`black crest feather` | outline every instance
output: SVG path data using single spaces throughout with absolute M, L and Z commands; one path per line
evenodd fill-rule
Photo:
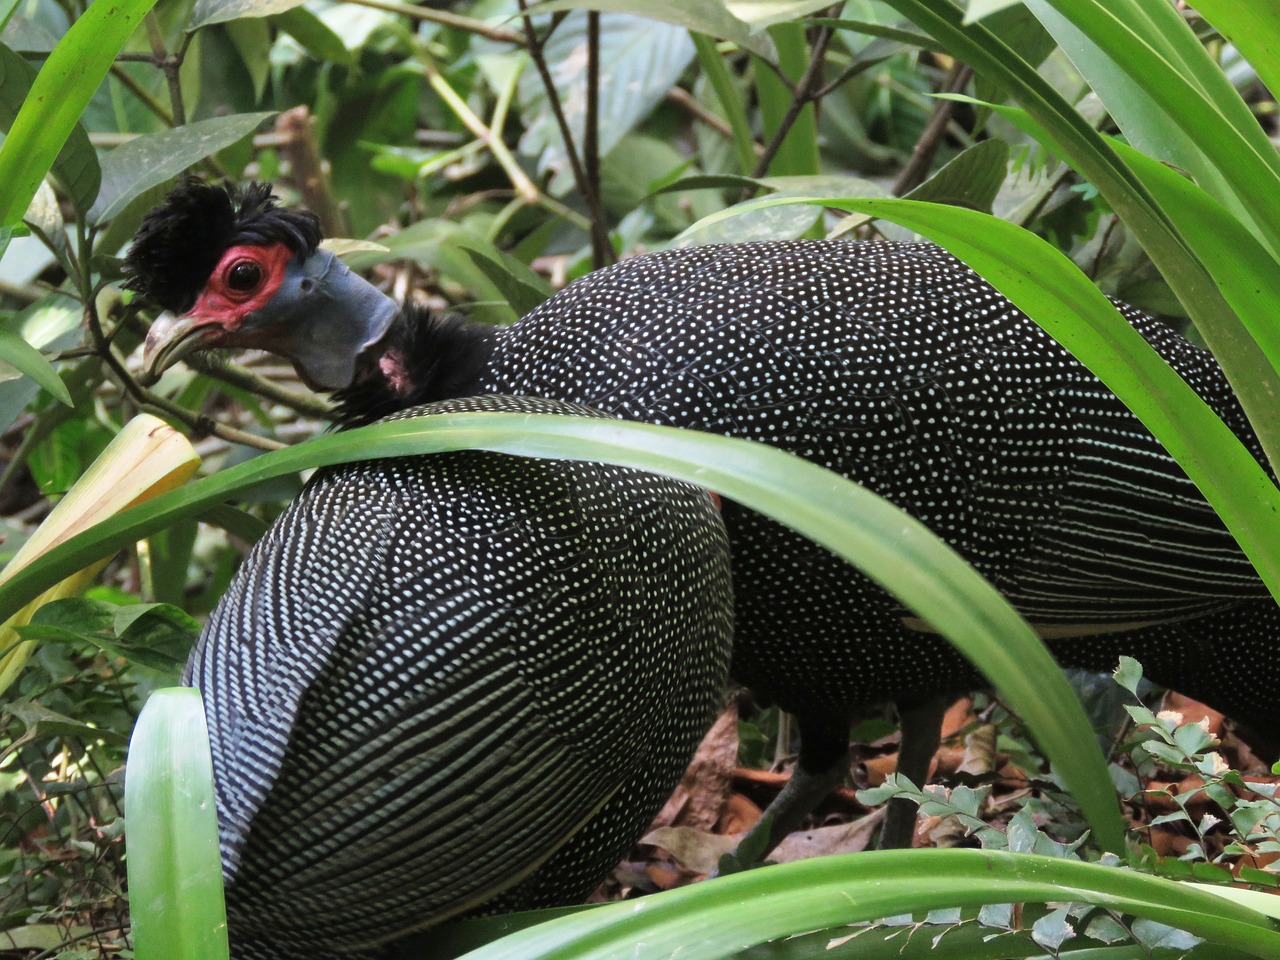
M 166 309 L 181 312 L 190 309 L 224 252 L 234 245 L 285 242 L 297 254 L 309 256 L 323 239 L 317 218 L 309 212 L 280 209 L 270 184 L 251 183 L 242 188 L 210 184 L 195 178 L 187 178 L 143 219 L 124 262 L 127 286 Z

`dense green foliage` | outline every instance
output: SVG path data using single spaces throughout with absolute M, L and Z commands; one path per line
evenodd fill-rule
M 820 863 L 677 892 L 620 928 L 605 909 L 530 933 L 515 955 L 588 956 L 615 938 L 680 945 L 694 928 L 736 931 L 698 955 L 723 956 L 778 937 L 923 909 L 1054 898 L 1061 885 L 1098 907 L 1050 910 L 1025 929 L 994 912 L 931 916 L 972 957 L 974 928 L 1026 934 L 1007 956 L 1191 946 L 1161 924 L 1195 932 L 1217 956 L 1280 956 L 1275 930 L 1244 891 L 1233 904 L 1134 873 L 1074 862 L 1110 851 L 1167 876 L 1191 872 L 1120 840 L 1114 796 L 1078 705 L 1029 665 L 1044 652 L 1008 607 L 931 537 L 895 541 L 892 516 L 847 484 L 823 503 L 807 467 L 636 429 L 609 448 L 584 427 L 535 426 L 516 436 L 500 417 L 298 442 L 323 429 L 327 408 L 270 358 L 170 370 L 158 384 L 142 383 L 135 354 L 147 320 L 118 288 L 120 251 L 143 214 L 182 172 L 276 180 L 279 193 L 316 211 L 330 236 L 375 240 L 346 247 L 345 258 L 393 291 L 496 323 L 511 321 L 568 281 L 621 255 L 673 244 L 832 235 L 928 236 L 952 248 L 1061 339 L 1133 407 L 1204 491 L 1280 597 L 1280 491 L 1235 440 L 1094 289 L 1187 321 L 1222 361 L 1274 464 L 1280 456 L 1279 161 L 1268 138 L 1280 27 L 1265 9 L 1213 0 L 1198 5 L 1208 22 L 1163 0 L 1054 0 L 971 5 L 972 23 L 948 0 L 725 2 L 721 0 L 553 0 L 525 19 L 516 0 L 461 2 L 448 9 L 391 2 L 156 0 L 0 0 L 0 127 L 8 134 L 0 153 L 0 358 L 13 372 L 0 382 L 5 550 L 9 554 L 133 414 L 152 411 L 191 432 L 212 476 L 126 514 L 30 566 L 0 589 L 4 617 L 38 590 L 111 550 L 126 547 L 88 599 L 47 605 L 21 635 L 41 644 L 0 705 L 0 940 L 45 956 L 101 956 L 126 942 L 119 787 L 126 739 L 146 695 L 173 680 L 200 618 L 217 600 L 243 550 L 297 488 L 299 469 L 359 456 L 473 445 L 544 455 L 612 456 L 675 473 L 721 468 L 716 487 L 825 535 L 962 645 L 1019 711 L 1092 826 L 1096 843 L 1060 844 L 1024 819 L 978 839 L 997 850 L 1058 855 L 1059 865 L 986 856 Z M 1280 849 L 1270 797 L 1237 800 L 1240 784 L 1191 728 L 1140 715 L 1153 764 L 1203 774 L 1231 828 L 1236 855 Z M 829 956 L 826 933 L 744 956 Z M 983 832 L 969 794 L 919 796 Z M 898 944 L 874 924 L 841 953 Z M 839 909 L 877 884 L 892 892 L 868 912 Z M 1188 856 L 1201 880 L 1226 877 L 1203 847 Z M 786 894 L 776 909 L 743 911 L 742 900 Z M 932 931 L 908 949 L 934 952 Z M 250 451 L 291 447 L 242 464 Z M 759 470 L 771 483 L 747 492 Z

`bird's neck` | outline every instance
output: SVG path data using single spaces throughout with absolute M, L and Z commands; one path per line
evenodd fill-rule
M 419 307 L 407 306 L 391 324 L 383 337 L 361 355 L 353 384 L 334 394 L 338 423 L 346 428 L 366 424 L 408 407 L 479 393 L 496 341 L 497 329 L 451 315 L 441 316 Z

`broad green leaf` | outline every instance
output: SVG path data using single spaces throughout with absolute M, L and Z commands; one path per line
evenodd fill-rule
M 38 351 L 29 345 L 15 333 L 0 326 L 0 361 L 9 364 L 34 381 L 65 405 L 72 406 L 72 400 L 67 388 L 49 361 Z
M 1168 365 L 1068 258 L 1047 242 L 1017 226 L 975 211 L 905 200 L 847 199 L 849 200 L 766 198 L 753 202 L 760 206 L 804 202 L 870 214 L 916 229 L 965 262 L 1066 347 L 1113 391 L 1161 442 L 1214 507 L 1275 596 L 1280 599 L 1280 538 L 1275 535 L 1280 509 L 1280 492 L 1250 453 L 1218 417 Z
M 187 29 L 191 31 L 214 24 L 242 18 L 258 18 L 279 15 L 303 4 L 306 0 L 197 0 L 192 11 L 190 22 Z
M 99 728 L 48 709 L 33 701 L 19 701 L 5 706 L 4 712 L 16 718 L 24 724 L 26 736 L 32 739 L 47 737 L 81 737 L 91 741 L 99 739 L 123 739 L 119 733 Z
M 24 215 L 23 223 L 35 233 L 63 264 L 69 263 L 68 254 L 69 247 L 62 212 L 55 193 L 48 180 L 41 182 L 31 203 Z
M 759 63 L 755 72 L 755 85 L 765 143 L 769 143 L 791 113 L 794 100 L 792 86 L 799 82 L 809 65 L 809 47 L 803 25 L 798 23 L 784 23 L 773 26 L 769 32 L 777 49 L 778 73 Z M 817 175 L 820 168 L 815 104 L 809 103 L 794 118 L 774 156 L 768 171 L 776 176 L 802 176 Z
M 272 111 L 210 118 L 156 134 L 140 136 L 105 154 L 102 164 L 103 182 L 99 197 L 87 216 L 94 225 L 111 220 L 144 192 L 166 182 L 198 162 L 252 134 L 262 122 L 273 116 Z
M 65 421 L 52 430 L 46 438 L 33 449 L 28 459 L 28 466 L 39 489 L 47 496 L 58 496 L 66 492 L 81 474 L 80 448 L 86 432 L 86 423 L 84 419 L 75 418 Z
M 125 788 L 128 815 L 126 823 L 127 864 L 133 944 L 135 960 L 227 960 L 228 944 L 211 759 L 207 730 L 199 692 L 188 687 L 158 690 L 146 703 L 130 741 Z
M 822 211 L 783 205 L 758 206 L 752 202 L 744 202 L 697 222 L 682 232 L 672 243 L 677 246 L 787 239 L 796 239 L 804 236 L 819 220 Z M 812 176 L 776 176 L 756 179 L 732 178 L 770 190 L 772 199 L 792 197 L 810 198 L 816 195 L 838 197 L 856 194 L 866 196 L 884 196 L 888 193 L 880 184 L 857 177 L 840 175 L 816 175 Z M 692 182 L 695 187 L 718 178 L 689 178 L 687 182 Z
M 327 238 L 321 242 L 321 248 L 326 250 L 343 259 L 357 253 L 390 254 L 390 248 L 383 244 L 367 240 L 346 238 Z
M 969 0 L 965 14 L 965 23 L 971 23 L 1005 9 L 1018 5 L 1023 0 Z
M 755 33 L 778 24 L 799 20 L 810 14 L 828 9 L 832 5 L 821 0 L 724 0 L 724 5 L 728 11 L 747 24 L 750 30 Z
M 0 150 L 0 226 L 14 226 L 20 219 L 44 176 L 50 169 L 121 48 L 156 0 L 113 0 L 109 3 L 92 3 L 67 32 L 44 63 Z
M 82 125 L 77 119 L 52 165 L 52 172 L 79 211 L 87 210 L 93 202 L 99 188 L 100 176 L 97 156 Z M 6 46 L 0 43 L 0 129 L 7 133 L 11 128 L 26 99 L 37 72 L 26 60 Z
M 695 45 L 697 60 L 703 74 L 720 104 L 722 115 L 726 118 L 731 130 L 731 138 L 737 159 L 739 173 L 745 176 L 753 171 L 756 159 L 755 145 L 745 98 L 716 43 L 704 33 L 692 31 L 690 35 Z
M 1019 101 L 1037 129 L 1036 136 L 1057 152 L 1098 189 L 1107 203 L 1122 217 L 1198 327 L 1210 329 L 1229 311 L 1221 292 L 1196 257 L 1190 252 L 1165 212 L 1156 203 L 1138 175 L 1122 161 L 1110 145 L 1036 71 L 980 24 L 962 25 L 950 0 L 887 0 L 891 5 L 937 38 L 953 54 L 1007 90 Z M 1259 382 L 1247 373 L 1258 365 L 1257 349 L 1246 341 L 1239 343 L 1239 355 L 1247 357 L 1239 373 L 1231 351 L 1219 355 L 1249 417 L 1263 435 L 1272 429 L 1266 425 L 1273 421 L 1275 397 L 1266 382 Z M 1277 459 L 1276 444 L 1267 439 L 1267 451 L 1273 462 Z
M 312 12 L 301 6 L 295 6 L 274 16 L 271 21 L 295 39 L 298 43 L 318 60 L 341 64 L 351 64 L 354 60 L 354 54 L 346 47 L 341 38 Z
M 1116 140 L 1108 141 L 1127 161 L 1128 168 L 1141 176 L 1146 191 L 1165 213 L 1183 248 L 1199 258 L 1195 262 L 1205 274 L 1205 286 L 1200 286 L 1192 299 L 1181 298 L 1225 373 L 1273 466 L 1280 463 L 1280 419 L 1275 415 L 1280 394 L 1280 375 L 1275 361 L 1277 340 L 1268 303 L 1273 299 L 1271 279 L 1278 265 L 1255 237 L 1216 202 L 1176 172 Z M 1046 134 L 1024 110 L 983 103 L 1038 139 Z M 1241 246 L 1238 258 L 1235 252 L 1235 242 Z M 1229 236 L 1234 243 L 1222 243 Z
M 1230 308 L 1213 323 L 1199 326 L 1215 356 L 1223 358 L 1224 367 L 1234 383 L 1243 380 L 1268 386 L 1273 402 L 1270 417 L 1255 418 L 1255 427 L 1269 450 L 1280 451 L 1280 328 L 1280 292 L 1274 284 L 1280 265 L 1254 235 L 1207 193 L 1169 167 L 1118 141 L 1114 146 L 1131 167 L 1140 173 L 1152 194 L 1169 214 L 1189 247 L 1196 254 L 1214 280 Z M 1251 337 L 1270 364 L 1241 368 L 1245 341 Z M 1280 457 L 1273 457 L 1273 462 L 1280 466 Z
M 603 157 L 661 102 L 692 61 L 695 50 L 686 30 L 632 16 L 606 12 L 600 18 L 599 152 Z M 545 55 L 553 75 L 565 117 L 575 143 L 582 145 L 586 118 L 585 72 L 582 59 L 586 48 L 587 16 L 575 11 L 559 25 L 546 44 Z M 559 128 L 547 104 L 547 94 L 537 71 L 524 70 L 518 81 L 519 97 L 528 122 L 520 142 L 521 154 L 537 158 L 539 171 L 566 171 L 568 161 Z M 553 181 L 551 191 L 559 196 L 573 187 L 572 177 L 563 174 Z
M 222 501 L 235 491 L 293 471 L 334 463 L 466 448 L 486 449 L 517 455 L 601 461 L 648 470 L 697 483 L 782 522 L 847 559 L 936 628 L 987 676 L 1028 726 L 1083 809 L 1100 843 L 1107 849 L 1120 849 L 1123 832 L 1106 769 L 1080 704 L 1062 674 L 1028 626 L 987 582 L 923 525 L 869 491 L 814 464 L 760 443 L 645 424 L 566 417 L 494 413 L 441 415 L 380 424 L 323 437 L 266 454 L 158 498 L 62 545 L 0 585 L 0 616 L 28 601 L 46 584 L 174 521 Z
M 1031 0 L 1030 7 L 1074 63 L 1105 105 L 1132 145 L 1144 153 L 1189 172 L 1197 182 L 1241 219 L 1249 221 L 1252 215 L 1244 202 L 1232 191 L 1223 174 L 1206 152 L 1202 137 L 1188 132 L 1173 122 L 1161 104 L 1133 77 L 1127 64 L 1113 60 L 1068 19 L 1060 14 L 1045 0 Z M 1227 91 L 1233 99 L 1240 99 L 1228 83 Z
M 465 955 L 464 960 L 611 960 L 622 955 L 633 960 L 725 960 L 759 944 L 827 928 L 832 939 L 850 935 L 846 924 L 943 908 L 1005 903 L 1079 902 L 1098 905 L 1120 913 L 1156 921 L 1259 958 L 1280 958 L 1280 934 L 1268 914 L 1215 895 L 1216 891 L 1116 868 L 1030 854 L 1012 854 L 989 851 L 920 849 L 835 855 L 768 867 L 652 895 L 638 902 L 610 903 L 520 931 Z

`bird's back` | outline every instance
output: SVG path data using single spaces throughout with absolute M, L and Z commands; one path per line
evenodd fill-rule
M 1161 621 L 1192 616 L 1266 594 L 1254 570 L 1193 484 L 1119 399 L 1044 331 L 964 265 L 933 244 L 798 241 L 720 245 L 664 251 L 623 261 L 571 285 L 501 335 L 485 385 L 490 391 L 560 397 L 628 418 L 754 439 L 787 449 L 866 485 L 928 524 L 988 576 L 1030 620 L 1050 627 Z M 735 674 L 794 709 L 820 702 L 831 707 L 962 686 L 974 676 L 942 641 L 902 630 L 900 608 L 832 555 L 763 518 L 726 503 L 738 597 Z M 1123 306 L 1124 316 L 1258 454 L 1256 442 L 1215 361 L 1160 321 Z

